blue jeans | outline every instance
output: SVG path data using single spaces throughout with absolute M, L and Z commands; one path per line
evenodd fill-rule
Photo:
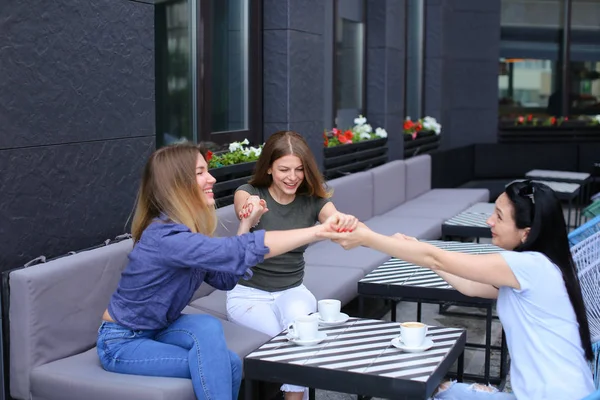
M 97 342 L 97 349 L 101 364 L 105 370 L 112 372 L 138 375 L 185 378 L 191 379 L 196 397 L 201 400 L 233 400 L 237 399 L 242 377 L 242 363 L 238 356 L 227 348 L 221 324 L 219 320 L 209 315 L 182 315 L 164 330 L 132 330 L 115 323 L 103 322 L 100 327 Z
M 491 393 L 474 388 L 472 384 L 453 382 L 450 383 L 450 387 L 439 392 L 432 398 L 436 400 L 516 400 L 516 397 L 511 393 L 498 392 L 496 388 L 491 388 Z

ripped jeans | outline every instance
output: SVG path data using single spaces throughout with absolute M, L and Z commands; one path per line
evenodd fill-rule
M 313 294 L 302 284 L 296 287 L 276 292 L 269 292 L 237 284 L 232 290 L 227 293 L 227 312 L 228 320 L 264 333 L 272 337 L 276 336 L 289 326 L 298 316 L 307 315 L 316 311 L 317 301 Z M 308 390 L 301 386 L 285 384 L 280 389 L 285 392 L 304 392 L 304 399 L 308 399 Z
M 483 385 L 472 384 L 453 382 L 449 382 L 441 385 L 439 391 L 433 398 L 435 400 L 487 400 L 485 399 L 494 400 L 516 400 L 516 397 L 511 393 L 499 392 L 496 388 L 489 386 L 482 388 Z M 443 388 L 446 384 L 449 387 Z

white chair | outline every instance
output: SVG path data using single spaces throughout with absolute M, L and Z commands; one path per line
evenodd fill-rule
M 600 243 L 600 232 L 597 232 L 581 241 L 571 248 L 572 255 L 575 262 L 580 283 L 589 323 L 592 343 L 595 357 L 592 363 L 592 369 L 596 388 L 599 388 L 600 350 Z

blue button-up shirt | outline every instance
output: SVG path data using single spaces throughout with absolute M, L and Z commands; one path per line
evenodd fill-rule
M 264 244 L 265 230 L 231 237 L 215 238 L 191 232 L 186 225 L 157 220 L 147 227 L 129 255 L 129 262 L 123 272 L 117 289 L 112 296 L 108 308 L 109 313 L 115 322 L 134 330 L 163 329 L 180 316 L 181 312 L 191 299 L 194 293 L 204 281 L 217 289 L 224 290 L 231 290 L 242 276 L 250 272 L 249 268 L 261 263 L 269 250 Z

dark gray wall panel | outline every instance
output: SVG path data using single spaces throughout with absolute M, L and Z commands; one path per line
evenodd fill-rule
M 289 106 L 288 102 L 289 86 L 288 77 L 289 71 L 288 66 L 289 52 L 288 40 L 289 34 L 289 30 L 265 30 L 263 34 L 263 47 L 264 51 L 263 64 L 263 116 L 265 123 L 280 122 L 286 122 L 289 116 L 288 111 Z
M 333 1 L 331 0 L 264 0 L 263 6 L 265 10 L 263 24 L 264 30 L 279 29 L 290 29 L 301 32 L 322 34 L 324 29 L 325 21 L 323 17 L 325 8 L 325 1 Z
M 301 32 L 289 30 L 289 46 L 290 50 L 289 59 L 289 122 L 297 122 L 312 121 L 318 118 L 322 121 L 323 107 L 323 95 L 324 52 L 322 51 L 324 44 L 322 35 Z
M 126 221 L 133 207 L 138 184 L 145 161 L 154 147 L 154 136 L 137 138 L 4 150 L 0 150 L 0 193 L 0 269 L 4 270 L 20 266 L 25 262 L 42 254 L 48 257 L 54 257 L 69 251 L 76 251 L 102 242 L 126 231 Z
M 119 0 L 98 0 L 90 1 L 72 0 L 50 1 L 41 0 L 19 1 L 2 1 L 0 46 L 2 53 L 0 60 L 0 133 L 0 149 L 122 137 L 154 135 L 154 7 L 149 4 Z

